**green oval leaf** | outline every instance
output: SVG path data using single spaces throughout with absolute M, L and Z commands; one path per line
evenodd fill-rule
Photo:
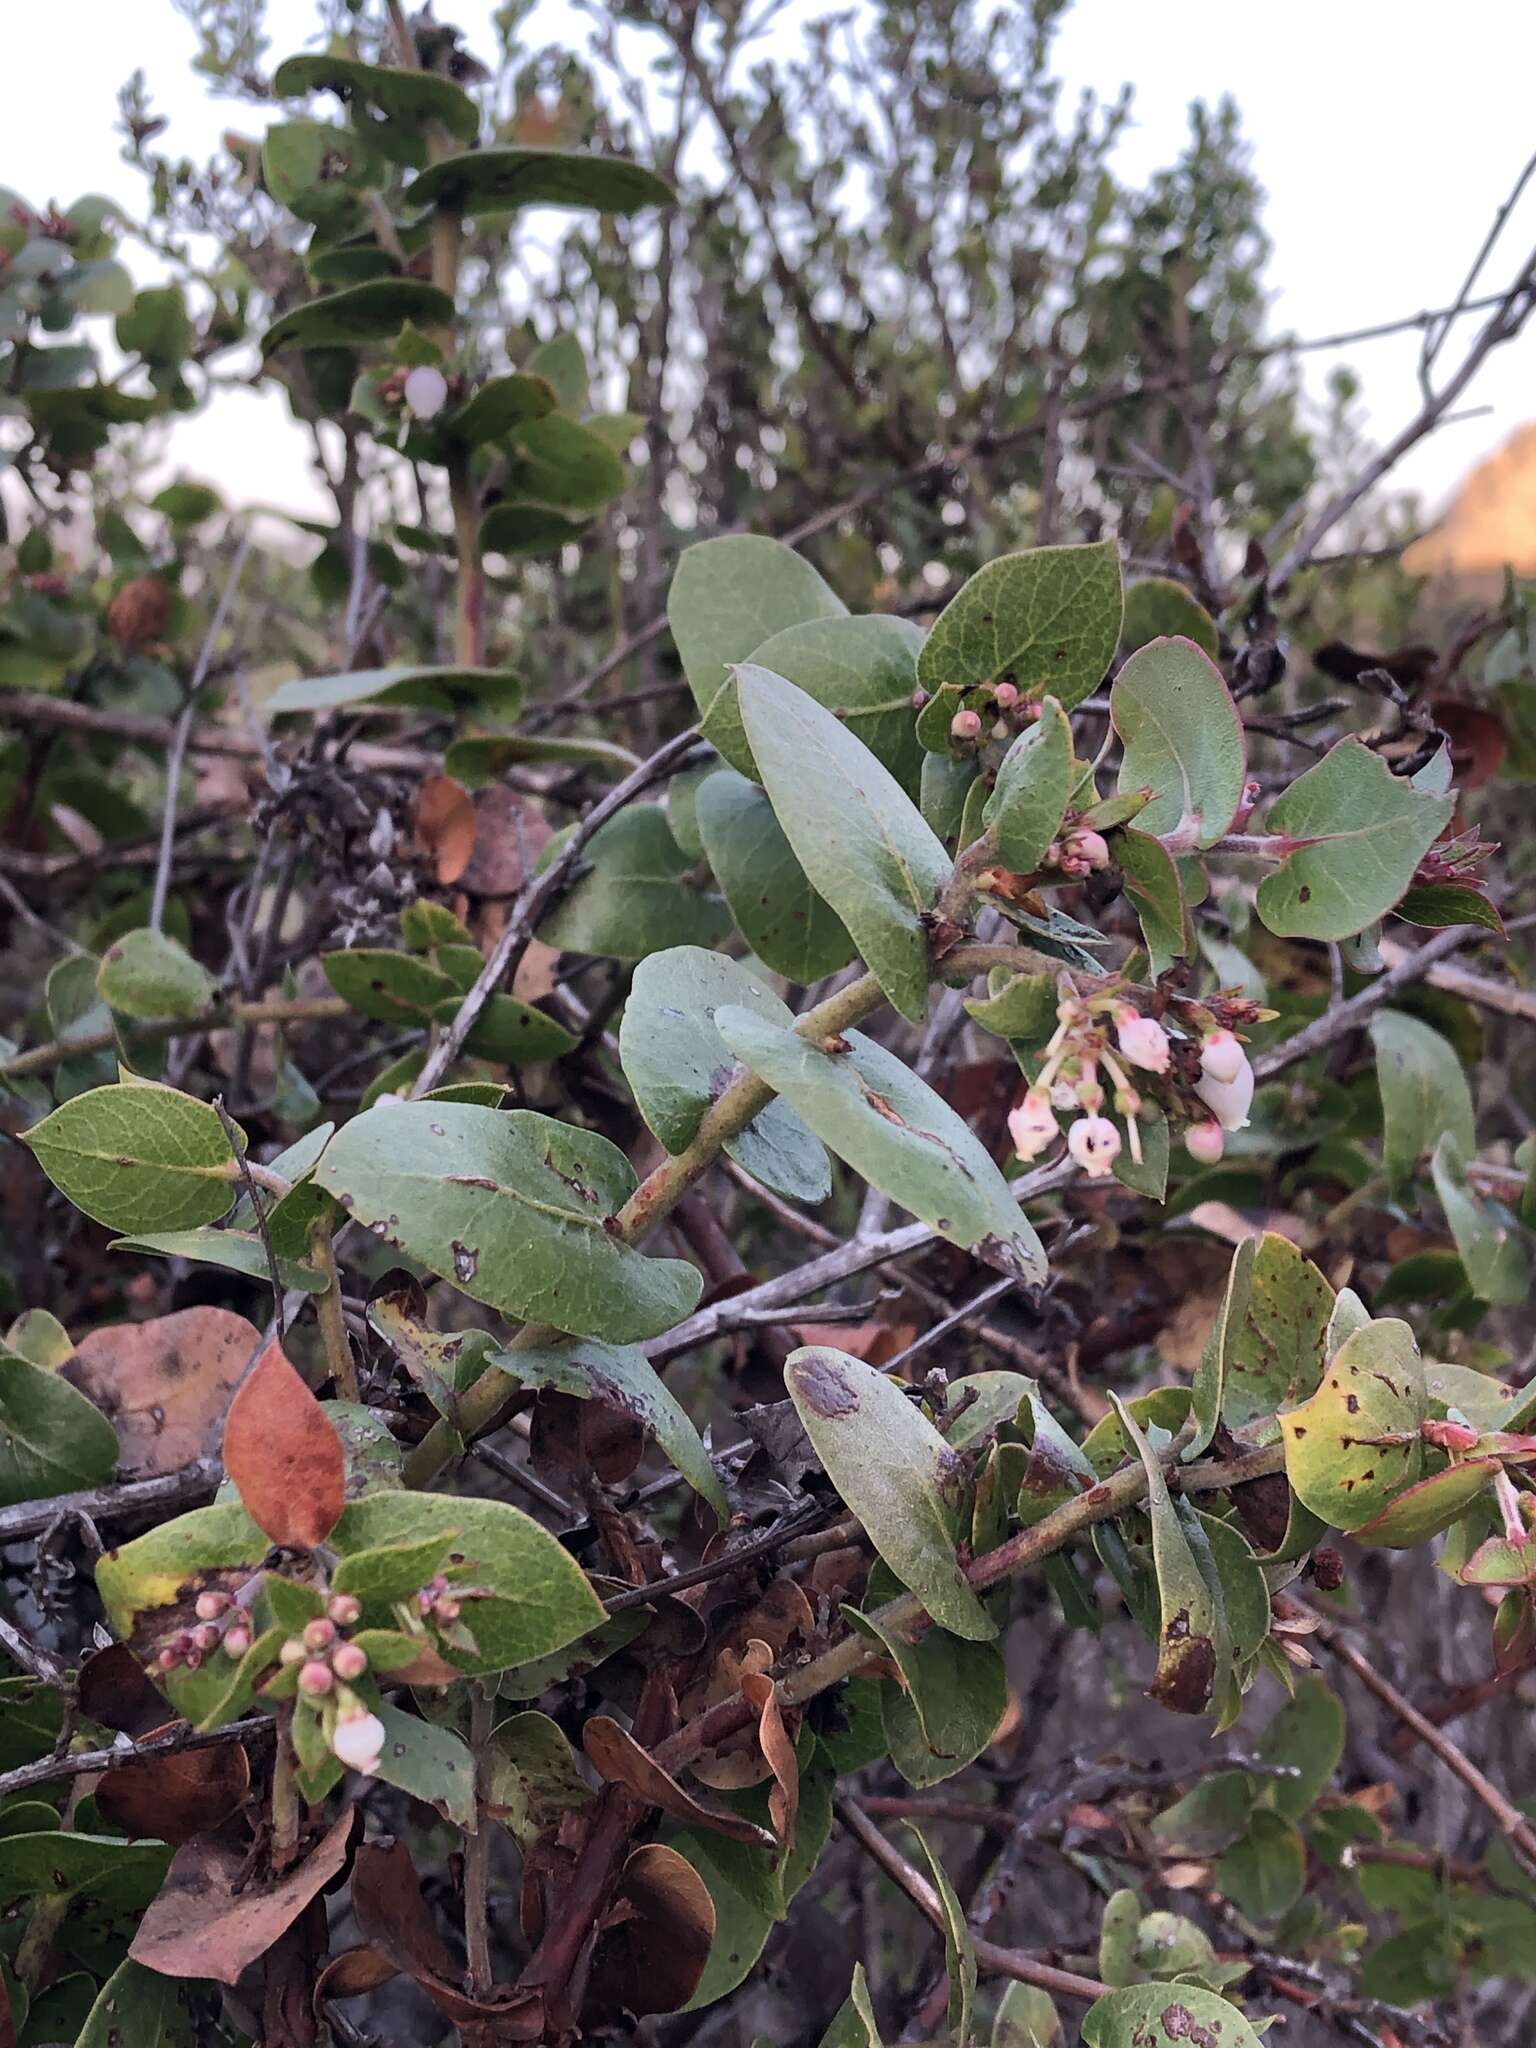
M 621 1151 L 598 1135 L 526 1110 L 505 1112 L 441 1101 L 379 1105 L 340 1128 L 316 1167 L 315 1182 L 375 1234 L 471 1295 L 507 1313 L 620 1344 L 658 1335 L 693 1310 L 702 1291 L 702 1276 L 684 1261 L 647 1258 L 610 1234 L 605 1225 L 635 1189 L 637 1178 Z
M 1369 1025 L 1376 1057 L 1384 1130 L 1384 1161 L 1392 1187 L 1399 1195 L 1411 1185 L 1421 1159 L 1432 1152 L 1442 1133 L 1451 1135 L 1464 1154 L 1473 1152 L 1475 1141 L 1472 1097 L 1460 1056 L 1446 1039 L 1416 1018 L 1392 1010 L 1378 1010 Z
M 986 1642 L 998 1632 L 956 1562 L 954 1521 L 960 1497 L 954 1453 L 899 1385 L 847 1354 L 825 1347 L 808 1347 L 792 1353 L 785 1366 L 785 1381 L 799 1417 L 829 1477 L 896 1578 L 916 1595 L 937 1624 L 970 1642 Z
M 1260 883 L 1255 906 L 1263 923 L 1277 935 L 1329 940 L 1349 938 L 1388 913 L 1407 891 L 1417 864 L 1449 822 L 1455 808 L 1455 796 L 1424 793 L 1393 774 L 1386 761 L 1353 737 L 1342 740 L 1282 794 L 1269 811 L 1265 828 L 1296 843 L 1280 867 Z
M 1154 836 L 1179 836 L 1183 847 L 1208 847 L 1229 830 L 1242 799 L 1246 775 L 1246 748 L 1242 724 L 1224 677 L 1211 659 L 1189 639 L 1155 640 L 1130 657 L 1117 677 L 1111 693 L 1111 717 L 1124 746 L 1116 788 L 1124 794 L 1150 789 L 1153 796 L 1136 821 L 1139 829 Z
M 918 680 L 928 690 L 1009 680 L 1026 696 L 1052 695 L 1069 712 L 1096 688 L 1109 668 L 1121 635 L 1122 601 L 1118 543 L 1108 540 L 1098 543 L 1039 548 L 1006 556 L 985 565 L 963 585 L 935 622 L 918 660 Z
M 433 71 L 371 65 L 339 54 L 302 53 L 281 61 L 272 77 L 272 90 L 277 97 L 296 97 L 328 89 L 351 108 L 355 120 L 364 109 L 383 120 L 362 120 L 359 124 L 393 160 L 413 165 L 425 159 L 425 125 L 437 122 L 459 141 L 471 145 L 478 135 L 479 117 L 474 101 L 448 79 Z
M 853 1169 L 939 1233 L 1028 1285 L 1039 1285 L 1047 1275 L 1043 1249 L 993 1160 L 966 1123 L 896 1056 L 858 1032 L 844 1033 L 845 1051 L 830 1052 L 744 1008 L 718 1009 L 715 1025 L 730 1051 L 791 1103 L 813 1132 Z
M 452 1543 L 440 1568 L 452 1587 L 461 1590 L 463 1619 L 477 1644 L 474 1653 L 447 1643 L 439 1646 L 447 1661 L 466 1674 L 494 1672 L 549 1655 L 604 1622 L 603 1606 L 585 1575 L 555 1537 L 519 1509 L 502 1502 L 380 1490 L 347 1506 L 328 1540 L 342 1556 L 452 1536 Z M 387 1603 L 378 1602 L 376 1616 L 365 1600 L 364 1620 L 382 1628 L 393 1624 Z
M 729 763 L 748 776 L 757 773 L 736 700 L 735 665 L 750 659 L 763 644 L 784 630 L 810 622 L 846 616 L 846 607 L 810 563 L 776 540 L 756 535 L 728 535 L 696 543 L 682 552 L 666 600 L 668 623 L 707 737 Z
M 554 413 L 519 426 L 511 435 L 504 489 L 509 501 L 530 501 L 539 507 L 583 519 L 599 511 L 623 493 L 627 477 L 621 460 L 605 440 L 589 427 Z M 480 545 L 485 549 L 504 546 L 495 540 L 494 512 L 481 524 Z
M 1215 662 L 1219 654 L 1219 637 L 1214 620 L 1183 586 L 1171 578 L 1153 577 L 1132 582 L 1126 589 L 1121 641 L 1128 652 L 1134 652 L 1155 639 L 1177 636 L 1191 641 Z
M 708 948 L 723 941 L 731 925 L 724 901 L 689 881 L 690 862 L 673 838 L 660 805 L 635 803 L 617 814 L 595 833 L 583 851 L 584 871 L 538 927 L 539 939 L 565 951 L 635 961 L 664 948 L 686 943 Z M 545 844 L 540 866 L 554 858 L 562 842 L 558 836 Z
M 83 1213 L 117 1231 L 129 1233 L 191 1228 L 217 1221 L 233 1204 L 236 1166 L 228 1135 L 215 1110 L 187 1095 L 149 1083 L 135 1082 L 98 1087 L 71 1099 L 22 1136 L 52 1181 Z
M 146 927 L 128 932 L 108 948 L 97 971 L 97 990 L 113 1010 L 127 1016 L 141 1019 L 194 1018 L 208 1008 L 217 994 L 217 981 L 185 949 L 164 932 Z
M 1517 1305 L 1527 1300 L 1530 1286 L 1530 1259 L 1521 1226 L 1501 1203 L 1481 1197 L 1468 1182 L 1464 1155 L 1453 1131 L 1447 1130 L 1435 1146 L 1431 1164 L 1433 1181 L 1473 1293 L 1492 1305 Z
M 831 711 L 897 779 L 910 796 L 918 793 L 924 755 L 914 729 L 912 699 L 917 683 L 917 660 L 925 635 L 913 622 L 893 615 L 872 615 L 817 617 L 775 633 L 748 653 L 753 662 L 788 680 Z
M 926 1015 L 929 973 L 928 934 L 924 922 L 951 870 L 947 854 L 901 786 L 835 715 L 773 672 L 746 662 L 737 669 L 740 707 L 745 729 L 776 816 L 812 886 L 839 916 L 894 1006 L 914 1022 Z
M 454 320 L 455 309 L 451 297 L 429 284 L 412 279 L 391 277 L 365 281 L 292 309 L 266 330 L 259 346 L 264 357 L 287 345 L 308 348 L 347 347 L 395 337 L 407 322 L 422 328 L 445 327 Z
M 642 1117 L 670 1154 L 681 1153 L 692 1141 L 705 1114 L 734 1068 L 734 1057 L 714 1024 L 715 1011 L 723 1005 L 743 1007 L 786 1030 L 794 1022 L 788 1007 L 740 963 L 697 947 L 678 947 L 651 956 L 635 971 L 619 1035 L 621 1062 Z M 750 1174 L 792 1200 L 818 1202 L 831 1192 L 831 1175 L 823 1148 L 788 1102 L 777 1099 L 724 1149 Z
M 1000 856 L 1009 870 L 1024 874 L 1037 868 L 1046 849 L 1058 835 L 1073 786 L 1073 744 L 1070 723 L 1059 701 L 1049 696 L 1043 701 L 1039 718 L 1013 741 L 999 768 L 995 786 L 982 814 L 995 835 Z
M 55 1372 L 8 1353 L 0 1356 L 0 1506 L 98 1486 L 113 1477 L 120 1446 L 113 1425 L 84 1395 Z
M 461 214 L 501 213 L 535 205 L 594 209 L 605 213 L 628 214 L 650 205 L 673 206 L 677 195 L 657 173 L 625 159 L 580 152 L 509 147 L 477 150 L 439 160 L 413 180 L 405 195 L 409 204 Z
M 346 674 L 289 680 L 278 687 L 267 701 L 268 716 L 321 712 L 342 706 L 370 702 L 447 712 L 470 708 L 513 717 L 521 704 L 524 688 L 523 679 L 510 671 L 442 666 L 429 666 L 357 671 Z
M 512 373 L 488 379 L 467 401 L 444 419 L 442 431 L 446 437 L 462 446 L 474 447 L 503 437 L 516 429 L 553 411 L 557 402 L 554 390 L 544 378 L 520 373 Z
M 814 891 L 779 822 L 765 790 L 729 767 L 716 767 L 699 790 L 695 808 L 704 851 L 742 936 L 765 966 L 795 982 L 807 985 L 847 965 L 856 956 L 855 944 L 832 908 Z

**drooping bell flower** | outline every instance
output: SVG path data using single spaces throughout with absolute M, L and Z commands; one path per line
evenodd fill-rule
M 1059 1136 L 1059 1126 L 1046 1093 L 1037 1087 L 1027 1090 L 1022 1103 L 1010 1112 L 1008 1119 L 1009 1134 L 1017 1154 L 1022 1160 L 1032 1160 Z
M 1170 1043 L 1162 1025 L 1155 1019 L 1143 1016 L 1132 1005 L 1124 1005 L 1116 1014 L 1116 1032 L 1120 1051 L 1132 1065 L 1158 1075 L 1167 1074 L 1170 1063 Z
M 1109 1176 L 1122 1147 L 1121 1135 L 1116 1125 L 1104 1116 L 1094 1115 L 1080 1118 L 1068 1130 L 1067 1141 L 1069 1153 L 1090 1179 L 1101 1179 Z

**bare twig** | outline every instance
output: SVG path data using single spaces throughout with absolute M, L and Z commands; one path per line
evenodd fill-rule
M 187 1726 L 149 1739 L 103 1749 L 69 1752 L 45 1758 L 0 1775 L 0 1799 L 47 1783 L 107 1772 L 145 1759 L 244 1742 L 266 1743 L 273 1736 L 274 1722 L 268 1717 L 232 1722 L 210 1732 L 199 1732 Z

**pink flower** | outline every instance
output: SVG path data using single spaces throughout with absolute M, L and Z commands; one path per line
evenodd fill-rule
M 360 1708 L 351 1714 L 338 1719 L 331 1738 L 331 1747 L 337 1758 L 349 1767 L 366 1775 L 378 1771 L 386 1731 L 378 1717 Z
M 332 1652 L 331 1659 L 332 1668 L 339 1679 L 349 1682 L 360 1678 L 368 1669 L 367 1653 L 360 1644 L 353 1642 L 343 1642 Z
M 1116 1013 L 1116 1028 L 1119 1047 L 1128 1061 L 1133 1065 L 1158 1075 L 1167 1073 L 1170 1063 L 1170 1044 L 1162 1025 L 1155 1019 L 1143 1016 L 1130 1005 L 1125 1005 Z
M 1037 1088 L 1030 1088 L 1021 1103 L 1008 1116 L 1008 1130 L 1016 1152 L 1023 1161 L 1033 1159 L 1057 1138 L 1059 1131 L 1055 1115 L 1045 1094 Z
M 1095 1115 L 1078 1119 L 1069 1129 L 1067 1139 L 1069 1153 L 1091 1180 L 1108 1177 L 1122 1146 L 1119 1129 L 1105 1117 Z
M 973 741 L 980 735 L 982 724 L 980 716 L 976 711 L 969 709 L 961 709 L 955 713 L 951 721 L 950 732 L 953 739 L 963 742 Z
M 1222 1126 L 1214 1119 L 1191 1126 L 1186 1130 L 1184 1141 L 1189 1155 L 1201 1165 L 1215 1165 L 1222 1159 L 1224 1148 L 1224 1136 Z
M 1224 1131 L 1235 1131 L 1247 1127 L 1256 1080 L 1251 1065 L 1244 1054 L 1234 1077 L 1229 1081 L 1222 1081 L 1207 1073 L 1203 1073 L 1195 1091 Z
M 319 1697 L 331 1691 L 334 1683 L 334 1675 L 328 1663 L 312 1660 L 303 1664 L 298 1677 L 298 1688 L 303 1694 Z
M 1110 853 L 1107 843 L 1101 834 L 1091 829 L 1081 828 L 1069 833 L 1065 843 L 1070 856 L 1083 861 L 1090 870 L 1101 870 L 1109 865 Z
M 995 685 L 993 696 L 996 707 L 1001 710 L 1011 709 L 1019 700 L 1019 692 L 1016 685 L 1005 682 Z
M 1203 1038 L 1201 1050 L 1201 1065 L 1203 1075 L 1219 1083 L 1230 1083 L 1236 1080 L 1247 1061 L 1243 1045 L 1230 1029 L 1218 1028 Z

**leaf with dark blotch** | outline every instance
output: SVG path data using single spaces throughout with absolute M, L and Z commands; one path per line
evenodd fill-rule
M 346 1486 L 345 1462 L 341 1441 L 321 1406 L 274 1339 L 231 1400 L 223 1437 L 223 1463 L 248 1512 L 274 1543 L 312 1548 L 328 1537 L 344 1506 Z
M 1261 2048 L 1260 2038 L 1238 2009 L 1217 1994 L 1194 1985 L 1150 1983 L 1114 1990 L 1091 2006 L 1082 2023 L 1083 2048 L 1150 2048 L 1150 2044 L 1188 2042 L 1191 2048 Z
M 1295 848 L 1259 885 L 1255 906 L 1262 922 L 1277 935 L 1338 941 L 1355 935 L 1393 909 L 1409 887 L 1417 864 L 1452 818 L 1455 796 L 1430 794 L 1393 775 L 1387 762 L 1352 736 L 1342 740 L 1280 796 L 1267 814 L 1265 830 L 1292 840 Z
M 118 1465 L 121 1478 L 134 1481 L 178 1470 L 210 1453 L 219 1426 L 244 1373 L 262 1342 L 260 1331 L 242 1315 L 206 1304 L 140 1323 L 113 1325 L 93 1330 L 81 1339 L 59 1375 L 96 1405 L 114 1426 L 119 1444 Z
M 954 1452 L 897 1383 L 847 1354 L 828 1348 L 811 1347 L 793 1353 L 785 1365 L 785 1385 L 831 1480 L 897 1578 L 921 1600 L 936 1623 L 969 1641 L 988 1641 L 998 1632 L 956 1562 L 954 1520 L 958 1466 Z
M 197 2029 L 191 2005 L 191 1986 L 148 1969 L 131 1960 L 123 1960 L 104 1983 L 76 2038 L 75 2048 L 195 2048 Z
M 638 1342 L 659 1334 L 690 1313 L 702 1292 L 702 1275 L 683 1261 L 643 1256 L 612 1234 L 607 1225 L 638 1185 L 625 1155 L 599 1135 L 526 1110 L 506 1112 L 439 1101 L 380 1105 L 347 1123 L 329 1145 L 316 1170 L 317 1182 L 361 1223 L 473 1297 L 512 1314 L 611 1342 Z
M 1174 1712 L 1201 1714 L 1225 1680 L 1230 1661 L 1230 1642 L 1219 1600 L 1196 1561 L 1158 1459 L 1128 1408 L 1112 1393 L 1111 1398 L 1122 1429 L 1141 1460 L 1147 1479 L 1146 1509 L 1152 1528 L 1154 1568 L 1160 1609 L 1158 1666 L 1148 1695 Z
M 134 1961 L 171 1977 L 209 1978 L 231 1985 L 272 1946 L 315 1897 L 341 1873 L 360 1814 L 354 1808 L 341 1813 L 311 1852 L 279 1878 L 252 1878 L 245 1849 L 203 1836 L 178 1850 L 159 1893 L 142 1918 L 129 1952 Z

